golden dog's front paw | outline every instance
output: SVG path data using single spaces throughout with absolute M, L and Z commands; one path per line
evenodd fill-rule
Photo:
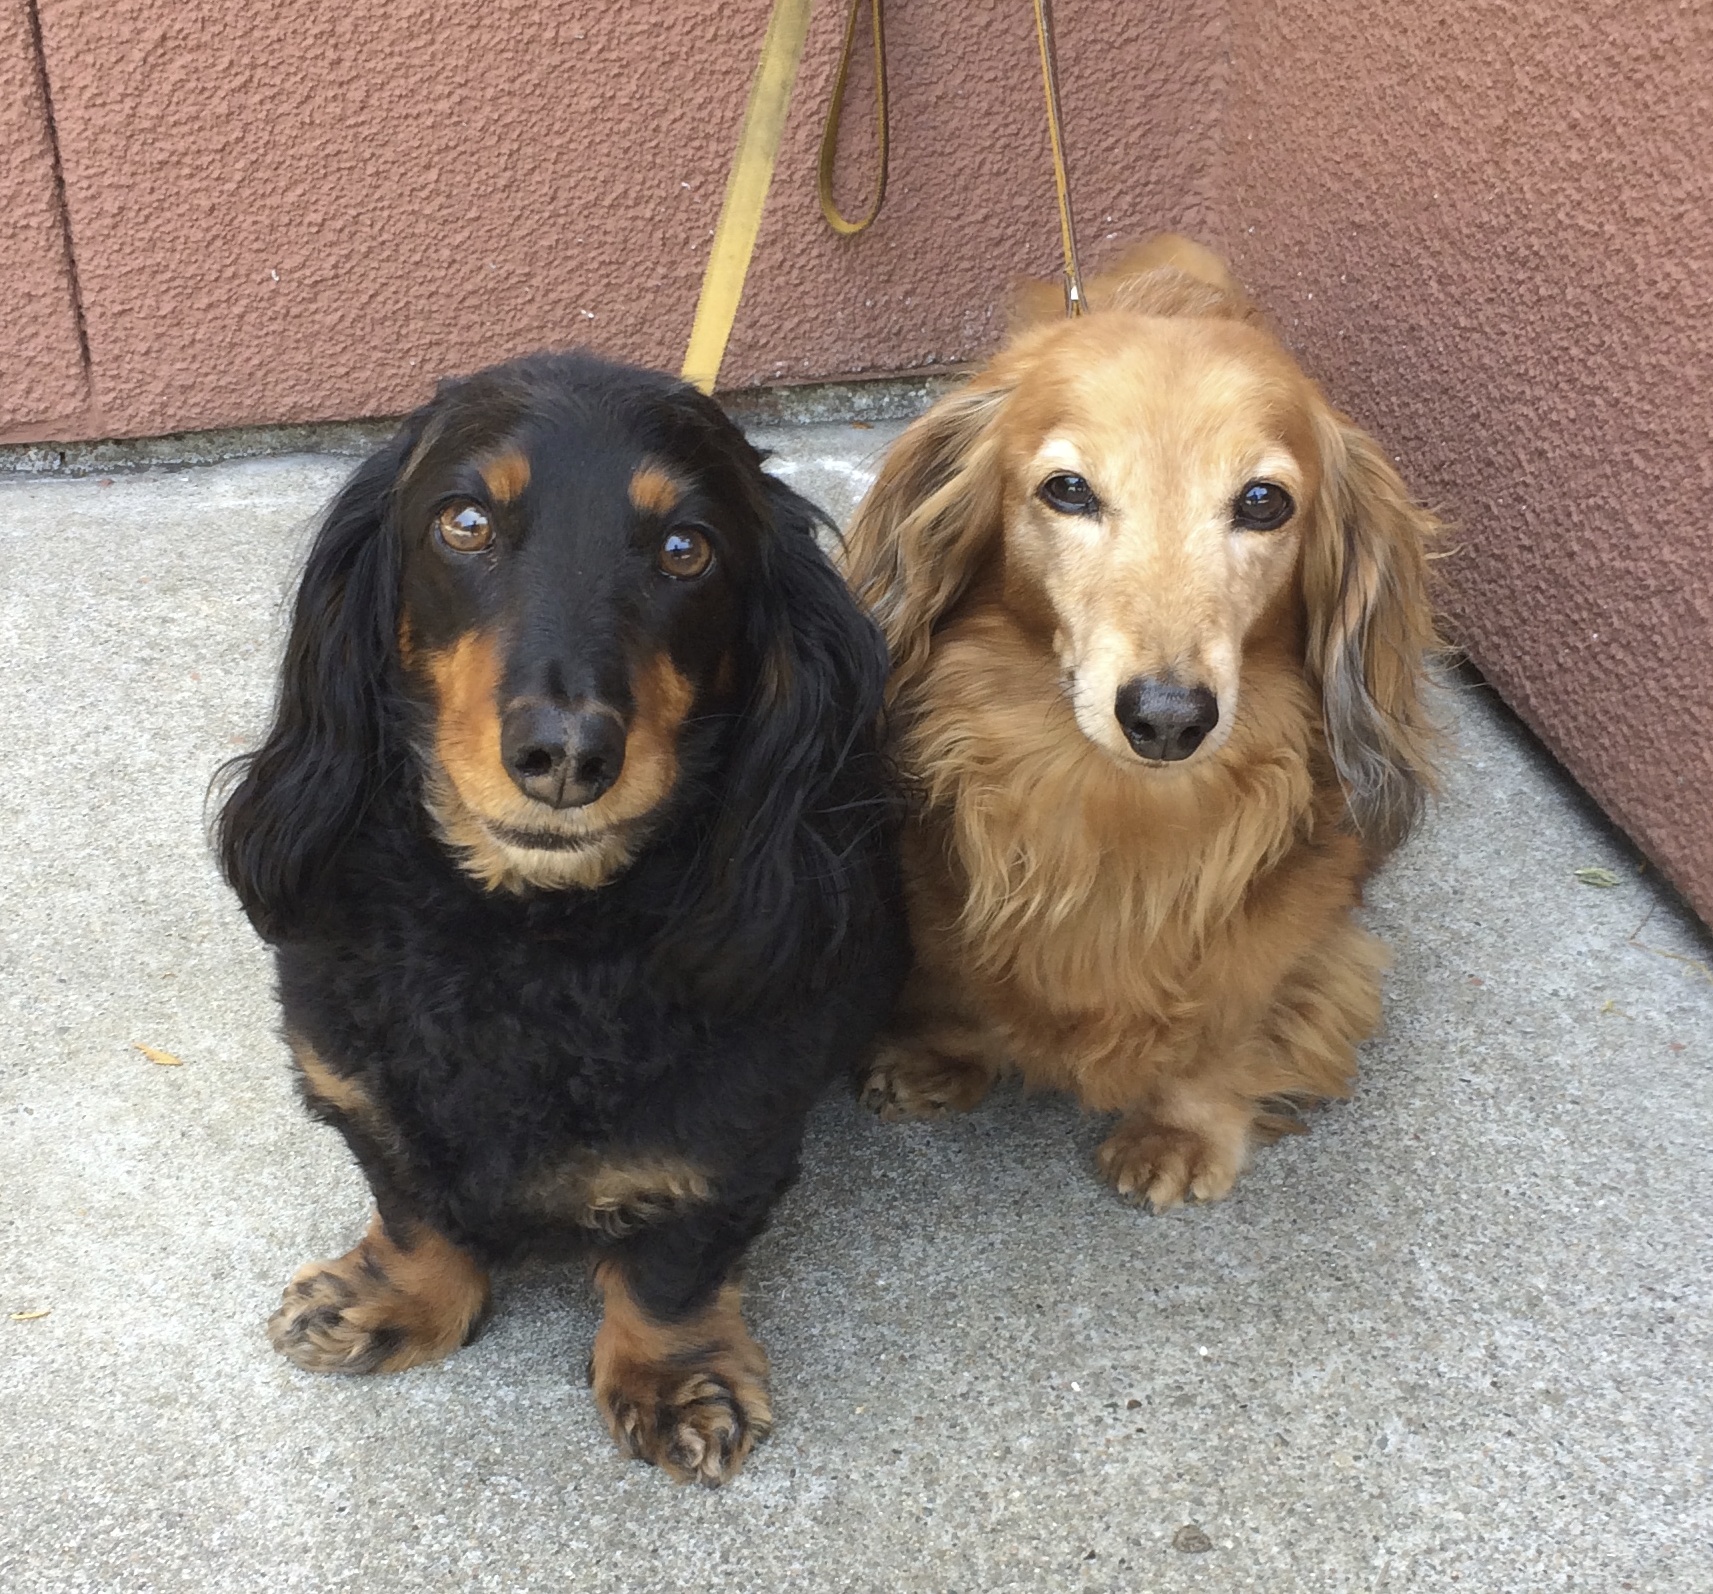
M 706 1312 L 683 1322 L 665 1325 L 648 1318 L 613 1270 L 601 1270 L 607 1306 L 590 1361 L 589 1377 L 598 1406 L 615 1441 L 627 1455 L 658 1465 L 676 1481 L 716 1488 L 739 1473 L 751 1450 L 771 1429 L 766 1356 L 742 1322 L 736 1286 L 726 1286 Z
M 1228 1194 L 1248 1159 L 1247 1135 L 1220 1137 L 1139 1117 L 1125 1118 L 1097 1151 L 1097 1164 L 1102 1175 L 1120 1194 L 1136 1202 L 1147 1200 L 1157 1212 L 1163 1212 L 1188 1199 L 1213 1202 Z
M 489 1299 L 487 1276 L 468 1256 L 432 1230 L 417 1229 L 407 1249 L 390 1238 L 377 1215 L 359 1246 L 339 1259 L 307 1264 L 294 1275 L 266 1329 L 276 1351 L 306 1370 L 352 1374 L 397 1371 L 441 1358 L 468 1341 L 479 1325 Z
M 877 1054 L 861 1092 L 862 1103 L 886 1121 L 931 1118 L 974 1109 L 991 1089 L 994 1076 L 986 1064 L 976 1057 L 943 1051 L 919 1044 L 894 1041 L 884 1044 Z

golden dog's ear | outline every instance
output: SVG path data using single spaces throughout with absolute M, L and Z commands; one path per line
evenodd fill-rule
M 1423 700 L 1427 658 L 1437 646 L 1425 551 L 1439 530 L 1436 519 L 1412 500 L 1404 483 L 1373 439 L 1328 410 L 1317 421 L 1323 467 L 1322 491 L 1303 556 L 1303 586 L 1308 622 L 1307 662 L 1310 678 L 1319 688 L 1329 749 L 1356 829 L 1381 855 L 1402 842 L 1416 822 L 1434 782 L 1433 750 L 1439 735 Z
M 876 482 L 857 509 L 845 538 L 844 561 L 851 586 L 879 623 L 892 654 L 888 702 L 900 700 L 925 665 L 932 629 L 968 588 L 985 552 L 997 541 L 1002 518 L 1002 483 L 994 423 L 1009 394 L 1009 386 L 984 382 L 944 398 L 910 426 L 889 451 Z

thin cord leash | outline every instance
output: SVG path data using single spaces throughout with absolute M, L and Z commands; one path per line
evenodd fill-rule
M 682 371 L 683 379 L 709 394 L 714 390 L 741 298 L 784 128 L 791 95 L 808 30 L 812 0 L 775 0 L 752 84 L 703 282 Z
M 1033 0 L 1041 60 L 1048 122 L 1061 224 L 1067 316 L 1081 316 L 1086 309 L 1077 257 L 1066 163 L 1062 136 L 1056 58 L 1054 47 L 1050 0 Z
M 888 177 L 889 125 L 883 10 L 883 0 L 870 0 L 876 91 L 877 161 L 878 169 L 874 197 L 867 211 L 854 221 L 841 214 L 833 196 L 833 179 L 847 82 L 854 51 L 858 15 L 863 0 L 852 0 L 820 147 L 817 178 L 817 192 L 821 211 L 829 226 L 841 236 L 853 236 L 866 230 L 876 220 L 885 198 Z

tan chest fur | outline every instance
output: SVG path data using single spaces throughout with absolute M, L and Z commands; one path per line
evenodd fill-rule
M 1208 1030 L 1253 1023 L 1308 938 L 1355 902 L 1361 846 L 1324 822 L 1299 672 L 1250 661 L 1237 725 L 1221 757 L 1192 772 L 1122 766 L 1079 732 L 1048 655 L 999 612 L 961 620 L 939 639 L 900 751 L 919 783 L 919 817 L 909 839 L 915 932 L 923 965 L 957 988 L 958 1004 L 1001 1025 L 1024 1071 L 1046 1083 L 1086 1086 L 1103 1061 L 1152 1051 L 1163 1068 L 1203 1044 Z

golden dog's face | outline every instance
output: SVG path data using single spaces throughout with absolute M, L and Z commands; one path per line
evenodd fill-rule
M 893 659 L 887 697 L 901 726 L 933 712 L 949 693 L 931 667 L 959 623 L 994 618 L 1023 652 L 1055 661 L 1079 734 L 1146 781 L 1174 780 L 1180 771 L 1230 771 L 1288 749 L 1323 748 L 1351 823 L 1378 856 L 1398 844 L 1420 814 L 1437 733 L 1419 690 L 1435 630 L 1424 555 L 1438 524 L 1413 498 L 1379 444 L 1333 408 L 1260 323 L 1259 313 L 1217 258 L 1185 238 L 1160 234 L 1087 283 L 1090 313 L 1071 322 L 1055 318 L 1055 294 L 1026 290 L 1018 300 L 1015 339 L 970 381 L 915 421 L 893 447 L 846 533 L 849 580 L 882 625 Z M 966 675 L 998 632 L 959 634 Z
M 1241 701 L 1246 643 L 1291 623 L 1294 574 L 1320 487 L 1315 394 L 1293 364 L 1265 336 L 1240 323 L 1100 315 L 1046 331 L 1015 349 L 1014 389 L 997 430 L 1003 497 L 1005 603 L 1047 629 L 1079 727 L 1090 740 L 1122 762 L 1187 770 L 1215 756 L 1229 737 Z

